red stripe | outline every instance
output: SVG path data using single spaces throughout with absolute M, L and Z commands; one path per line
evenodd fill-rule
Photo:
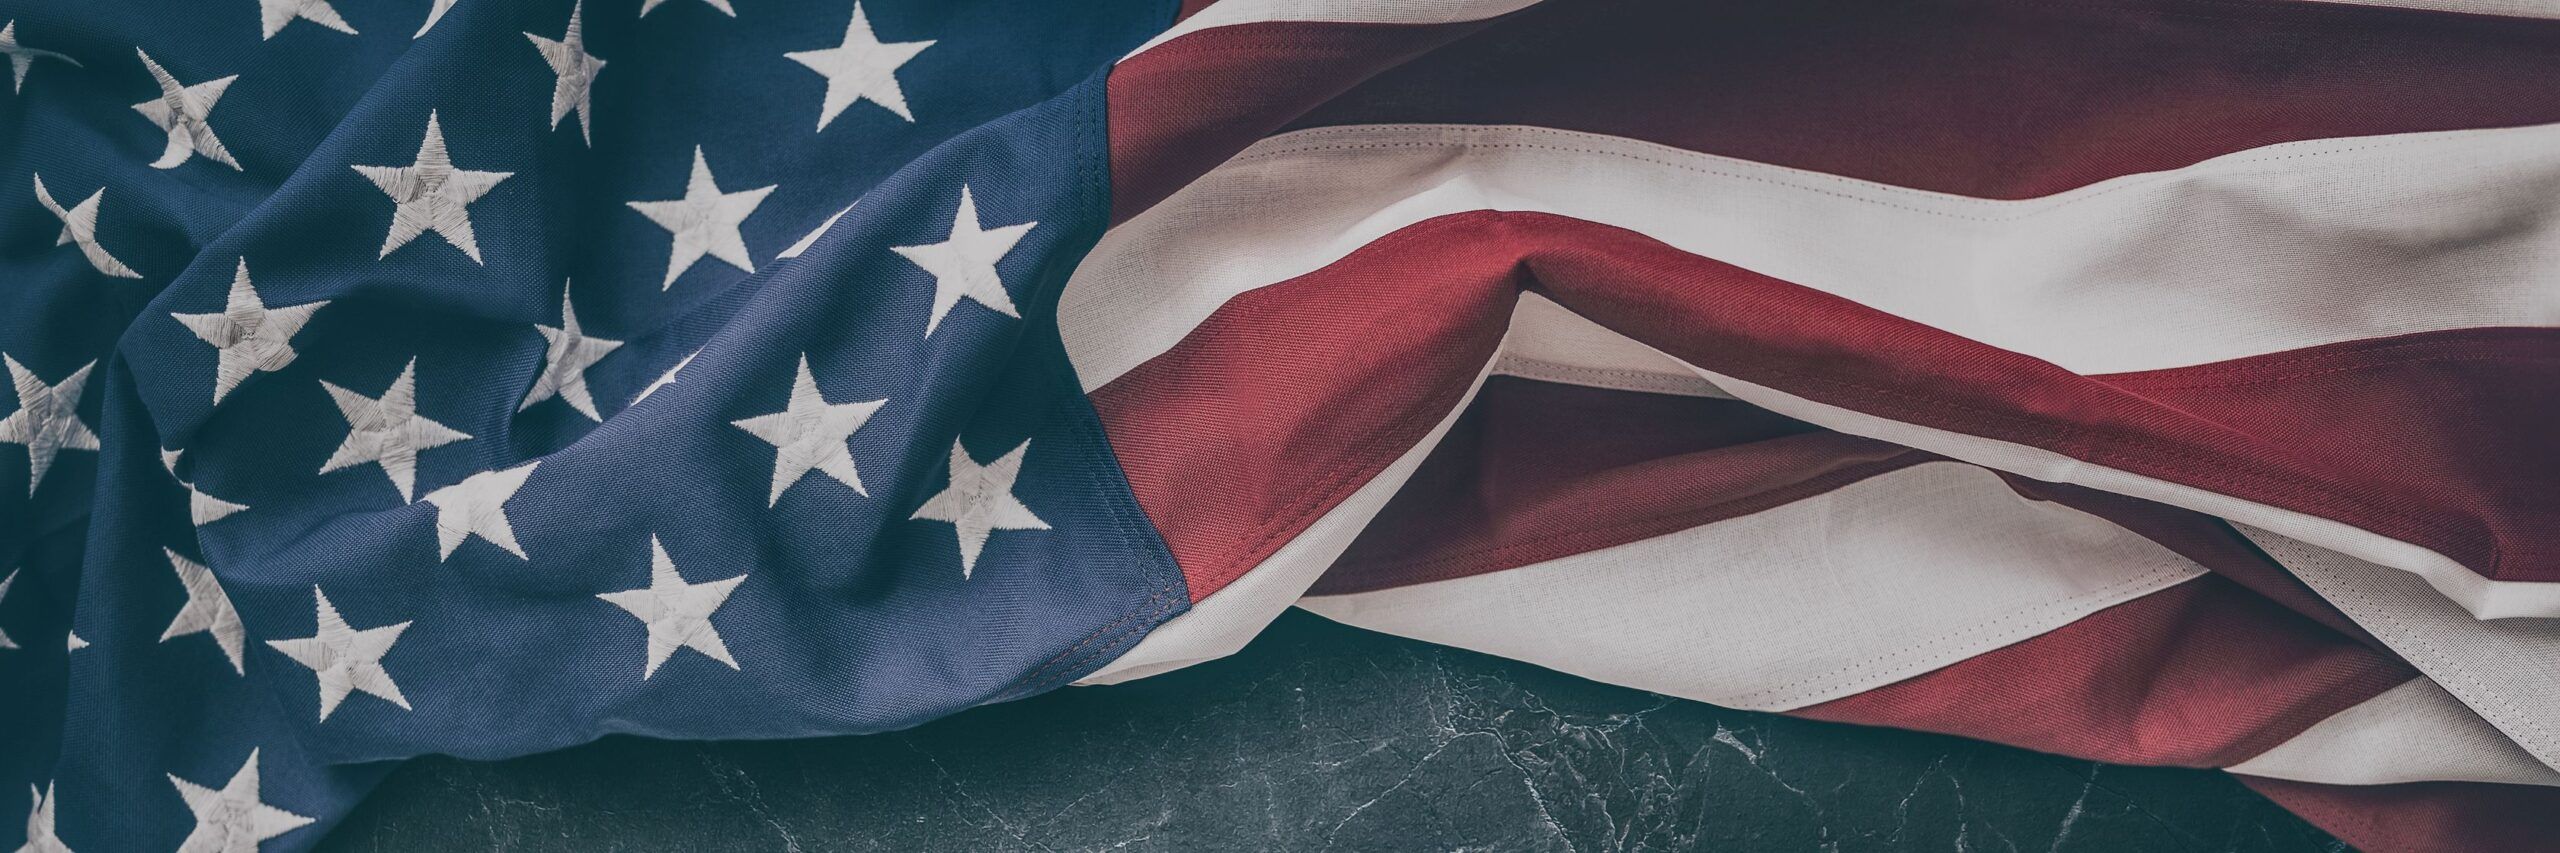
M 1913 424 L 2025 444 L 2111 467 L 2347 523 L 2442 553 L 2485 574 L 2549 551 L 2560 530 L 2560 495 L 2507 488 L 2507 475 L 2552 482 L 2550 446 L 2530 443 L 2560 433 L 2560 378 L 2532 367 L 2560 358 L 2560 330 L 2487 330 L 2419 335 L 2353 346 L 2354 358 L 2284 353 L 2236 360 L 2199 372 L 2093 379 L 1798 286 L 1679 251 L 1629 231 L 1547 214 L 1476 212 L 1435 218 L 1398 231 L 1317 272 L 1243 294 L 1213 314 L 1176 348 L 1095 391 L 1094 401 L 1128 469 L 1133 487 L 1203 597 L 1258 561 L 1407 448 L 1449 409 L 1498 342 L 1517 289 L 1532 286 L 1586 317 L 1704 368 L 1830 404 Z M 2358 401 L 2468 401 L 2472 405 L 2427 415 L 2443 446 L 2516 450 L 2505 459 L 2410 452 L 2405 432 L 2385 421 L 2417 415 Z M 2192 407 L 2171 393 L 2213 396 L 2214 408 Z M 2492 344 L 2501 360 L 2468 358 Z M 2327 417 L 2318 430 L 2293 427 Z
M 1176 347 L 1090 393 L 1135 496 L 1180 564 L 1194 602 L 1206 597 L 1265 559 L 1420 440 L 1454 407 L 1499 343 L 1518 286 L 1509 259 L 1491 254 L 1470 259 L 1439 256 L 1392 235 L 1355 253 L 1358 263 L 1339 265 L 1285 285 L 1248 292 L 1230 300 Z M 1443 276 L 1459 286 L 1415 288 L 1414 284 Z
M 1122 61 L 1112 70 L 1107 88 L 1115 224 L 1155 204 L 1236 152 L 1378 72 L 1443 45 L 1483 26 L 1482 22 L 1445 25 L 1395 25 L 1292 22 L 1217 27 L 1182 36 Z
M 2414 783 L 2376 786 L 2327 785 L 2241 776 L 2242 782 L 2365 853 L 2498 853 L 2560 850 L 2560 789 L 2533 786 L 2451 782 Z
M 1639 393 L 1499 377 L 1491 379 L 1441 443 L 1310 594 L 1352 593 L 1493 572 L 1658 536 L 1767 509 L 1935 458 L 1906 448 L 1821 430 L 1738 401 Z
M 2114 763 L 2206 767 L 2228 766 L 2269 750 L 2319 721 L 2417 676 L 2414 670 L 2218 576 L 2205 576 L 2087 616 L 2060 629 L 1907 680 L 1789 713 L 1810 718 L 1940 732 Z
M 2106 382 L 2180 412 L 2205 413 L 2223 427 L 2248 435 L 2282 439 L 2311 467 L 2389 485 L 2389 505 L 2409 514 L 2480 518 L 2499 547 L 2478 568 L 2492 578 L 2516 581 L 2560 581 L 2560 329 L 2488 328 L 2425 333 L 2341 343 L 2223 363 L 2106 377 Z
M 1492 23 L 1408 27 L 1290 21 L 1245 25 L 1196 32 L 1122 62 L 1110 82 L 1116 217 L 1125 220 L 1261 136 L 1283 128 L 1389 122 L 1520 123 L 1626 136 L 1727 156 L 1933 190 L 2005 199 L 2049 194 L 2122 175 L 2173 168 L 2246 148 L 2312 138 L 2560 122 L 2560 23 L 2281 0 L 2109 0 L 2104 3 L 1994 0 L 1552 0 Z

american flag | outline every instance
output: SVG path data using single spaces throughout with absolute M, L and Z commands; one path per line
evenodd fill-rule
M 2543 0 L 1082 0 L 210 0 L 144 4 L 0 1 L 12 86 L 0 114 L 0 774 L 0 841 L 33 850 L 306 850 L 403 757 L 527 755 L 617 733 L 705 740 L 882 732 L 1067 685 L 1133 679 L 1229 654 L 1291 605 L 1344 622 L 1717 705 L 1951 733 L 2110 762 L 2223 768 L 2341 838 L 2371 851 L 2560 850 L 2560 196 L 2560 7 Z

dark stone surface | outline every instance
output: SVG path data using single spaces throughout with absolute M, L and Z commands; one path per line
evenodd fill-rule
M 1938 736 L 1865 729 L 1716 708 L 1602 685 L 1513 662 L 1374 635 L 1293 612 L 1238 657 L 1123 686 L 1070 689 L 892 734 L 782 742 L 689 744 L 618 738 L 558 753 L 504 762 L 416 761 L 395 774 L 323 847 L 329 851 L 966 850 L 1899 851 L 2342 851 L 2342 846 L 2217 773 L 2104 766 Z

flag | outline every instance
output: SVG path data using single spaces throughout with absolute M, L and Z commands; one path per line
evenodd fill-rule
M 1216 4 L 749 0 L 224 0 L 149 10 L 31 2 L 0 5 L 14 88 L 0 112 L 0 346 L 14 394 L 0 409 L 0 783 L 26 789 L 23 845 L 36 850 L 306 850 L 401 758 L 522 756 L 616 733 L 702 740 L 881 732 L 1068 685 L 1132 680 L 1231 653 L 1285 608 L 1716 705 L 1964 735 L 2101 761 L 2220 768 L 2365 850 L 2547 848 L 2560 793 L 2560 271 L 2560 10 L 2517 0 L 2129 0 L 2098 5 L 1991 0 L 1222 0 Z

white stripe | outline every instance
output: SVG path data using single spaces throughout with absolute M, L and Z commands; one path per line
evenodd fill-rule
M 2076 509 L 2017 496 L 1997 475 L 1969 464 L 1938 462 L 1902 469 L 1772 509 L 1636 542 L 1504 571 L 1356 594 L 1308 597 L 1299 606 L 1350 625 L 1517 659 L 1606 682 L 1738 708 L 1777 711 L 1803 707 L 1907 679 L 2054 630 L 2091 613 L 2193 578 L 2203 570 L 2154 542 Z
M 1235 653 L 1294 602 L 1325 572 L 1402 486 L 1470 404 L 1482 386 L 1486 375 L 1481 372 L 1461 400 L 1415 445 L 1254 568 L 1178 616 L 1153 629 L 1141 642 L 1097 671 L 1077 680 L 1078 685 L 1118 683 L 1171 671 Z
M 1493 373 L 1550 382 L 1682 396 L 1728 397 L 1678 359 L 1575 314 L 1539 294 L 1522 293 L 1494 364 Z
M 2330 602 L 2546 766 L 2560 768 L 2560 620 L 2478 621 L 2434 595 L 2413 578 L 2353 557 L 2246 524 L 2234 524 L 2237 529 Z
M 1106 235 L 1069 281 L 1058 313 L 1069 355 L 1090 389 L 1167 350 L 1233 295 L 1314 271 L 1393 231 L 1435 216 L 1475 210 L 1543 211 L 1635 230 L 1684 250 L 1853 300 L 1969 338 L 2090 374 L 2181 366 L 2362 338 L 2472 326 L 2560 325 L 2560 179 L 2560 125 L 2289 142 L 2029 200 L 1989 200 L 1920 191 L 1702 154 L 1620 138 L 1525 127 L 1385 126 L 1313 129 L 1267 139 Z
M 2417 10 L 2526 18 L 2560 19 L 2560 1 L 2552 0 L 2311 0 L 2330 4 L 2392 7 Z
M 1295 21 L 1429 25 L 1487 19 L 1534 5 L 1541 0 L 1219 0 L 1131 51 L 1131 57 L 1188 34 L 1214 28 L 1268 22 Z
M 2226 769 L 2234 773 L 2307 782 L 2350 785 L 2373 785 L 2423 781 L 2462 781 L 2560 786 L 2560 772 L 2544 765 L 2430 679 L 2421 676 L 2327 718 L 2272 749 Z
M 1911 447 L 2048 482 L 2071 483 L 2215 515 L 2415 575 L 2481 620 L 2560 615 L 2560 583 L 2492 581 L 2435 552 L 2335 521 L 2090 463 L 2039 448 L 1900 422 L 1821 403 L 1709 371 L 1698 372 L 1735 398 L 1830 429 Z

